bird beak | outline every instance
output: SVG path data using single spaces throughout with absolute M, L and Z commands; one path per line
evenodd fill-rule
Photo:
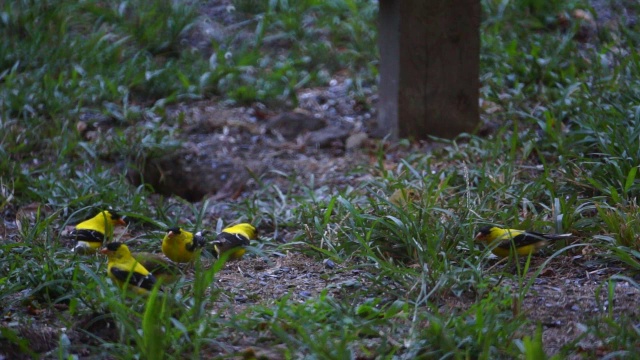
M 478 232 L 475 237 L 474 240 L 476 241 L 480 240 L 483 236 L 484 235 L 480 232 Z
M 171 237 L 174 236 L 174 232 L 173 231 L 169 231 L 167 235 L 169 236 L 167 237 Z
M 99 251 L 101 252 L 99 253 L 106 254 L 110 251 L 106 248 L 103 248 Z
M 117 223 L 118 224 L 124 226 L 128 225 L 127 224 L 127 222 L 123 219 L 125 218 L 121 218 L 116 221 Z

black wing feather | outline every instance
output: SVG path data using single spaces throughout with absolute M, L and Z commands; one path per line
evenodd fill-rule
M 243 235 L 223 232 L 219 234 L 215 242 L 216 243 L 231 247 L 243 246 L 247 246 L 250 244 L 250 240 Z
M 155 278 L 152 274 L 144 275 L 138 273 L 127 271 L 114 267 L 112 267 L 111 272 L 114 276 L 114 277 L 123 282 L 129 281 L 129 283 L 138 287 L 151 291 L 156 282 Z
M 188 251 L 192 252 L 199 248 L 203 248 L 206 242 L 206 241 L 205 237 L 196 234 L 193 238 L 192 243 L 187 245 L 186 248 Z
M 511 249 L 512 240 L 516 247 L 520 247 L 529 245 L 544 241 L 552 240 L 544 234 L 533 232 L 527 231 L 527 232 L 515 236 L 511 239 L 504 240 L 496 247 L 506 249 Z
M 100 242 L 100 243 L 104 242 L 105 235 L 100 231 L 84 229 L 74 229 L 68 233 L 67 237 L 77 241 L 96 242 Z

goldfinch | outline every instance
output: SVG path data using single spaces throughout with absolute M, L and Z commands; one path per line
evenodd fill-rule
M 139 294 L 145 294 L 153 288 L 156 282 L 156 278 L 141 264 L 137 262 L 131 254 L 129 249 L 125 244 L 118 242 L 111 242 L 100 251 L 108 257 L 108 265 L 107 269 L 108 275 L 119 287 L 126 287 L 130 290 Z
M 389 202 L 397 206 L 397 207 L 404 208 L 408 207 L 408 204 L 413 203 L 419 202 L 421 199 L 421 195 L 418 190 L 414 189 L 401 188 L 394 191 L 392 195 L 388 198 Z
M 546 234 L 529 231 L 518 230 L 514 229 L 505 229 L 494 226 L 488 226 L 480 229 L 475 238 L 476 241 L 481 241 L 491 248 L 493 253 L 500 257 L 508 257 L 514 248 L 519 256 L 526 256 L 537 251 L 551 241 L 570 238 L 573 234 Z
M 145 268 L 161 283 L 171 283 L 177 280 L 182 273 L 177 264 L 161 254 L 144 252 L 136 252 L 131 254 L 137 262 Z
M 114 227 L 118 225 L 126 225 L 126 223 L 119 214 L 112 210 L 103 210 L 95 216 L 76 225 L 74 229 L 65 236 L 77 242 L 73 250 L 82 253 L 95 253 L 102 245 L 105 240 L 113 235 Z
M 199 250 L 204 247 L 205 239 L 197 233 L 194 237 L 194 234 L 177 227 L 168 229 L 162 243 L 162 251 L 167 257 L 173 261 L 180 263 L 192 262 L 196 259 L 200 252 Z
M 228 259 L 234 260 L 242 257 L 246 251 L 243 246 L 247 246 L 250 244 L 250 240 L 256 238 L 256 229 L 253 225 L 246 223 L 242 223 L 222 229 L 222 231 L 212 243 L 216 254 L 220 257 L 223 253 L 230 252 Z

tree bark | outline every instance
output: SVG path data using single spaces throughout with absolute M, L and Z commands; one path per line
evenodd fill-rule
M 479 0 L 380 0 L 379 31 L 380 65 L 380 81 L 378 127 L 382 134 L 389 134 L 392 139 L 402 137 L 425 139 L 430 135 L 447 138 L 452 138 L 463 132 L 472 132 L 479 122 L 478 101 L 479 97 L 480 5 Z

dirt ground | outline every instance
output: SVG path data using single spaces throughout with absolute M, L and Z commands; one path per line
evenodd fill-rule
M 542 270 L 525 296 L 518 309 L 513 309 L 515 316 L 525 316 L 535 324 L 541 322 L 546 353 L 550 355 L 557 353 L 563 345 L 580 338 L 578 348 L 585 352 L 606 354 L 612 351 L 603 344 L 583 335 L 587 325 L 592 326 L 594 321 L 603 313 L 610 312 L 617 318 L 640 318 L 640 308 L 638 304 L 640 291 L 624 281 L 613 282 L 613 292 L 609 298 L 608 280 L 611 276 L 625 270 L 614 266 L 589 267 L 584 265 L 585 261 L 580 257 L 560 256 L 555 258 Z M 344 295 L 345 286 L 356 283 L 366 286 L 368 282 L 361 271 L 352 270 L 344 272 L 339 268 L 329 269 L 316 259 L 293 252 L 267 263 L 248 259 L 229 265 L 220 274 L 217 284 L 240 304 L 258 304 L 278 299 L 291 292 L 293 301 L 303 301 L 308 298 L 317 296 L 325 289 L 330 289 L 333 296 L 340 297 Z M 446 297 L 437 302 L 442 302 L 441 309 L 449 309 L 458 311 L 467 309 L 475 299 L 467 294 L 460 297 Z M 539 257 L 533 259 L 527 280 L 532 277 L 546 259 Z M 516 295 L 521 285 L 510 281 L 502 281 L 499 286 L 509 286 Z M 499 277 L 498 271 L 505 271 L 500 266 L 485 275 Z

